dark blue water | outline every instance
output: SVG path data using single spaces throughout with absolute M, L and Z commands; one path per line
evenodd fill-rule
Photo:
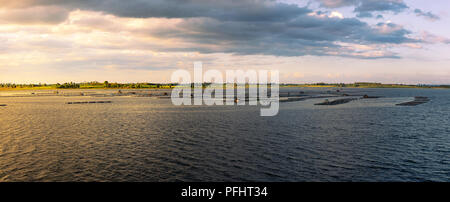
M 0 102 L 9 105 L 0 109 L 0 181 L 7 181 L 446 181 L 450 181 L 450 91 L 427 89 L 344 89 L 348 93 L 377 95 L 385 98 L 361 100 L 337 106 L 313 106 L 324 99 L 307 100 L 299 102 L 281 103 L 278 117 L 259 117 L 259 106 L 173 106 L 170 101 L 147 98 L 130 98 L 114 97 L 101 99 L 111 100 L 114 104 L 69 106 L 64 103 L 75 98 L 48 97 L 14 98 L 0 98 Z M 401 107 L 394 104 L 414 99 L 414 95 L 431 97 L 431 102 L 413 107 Z M 75 101 L 93 100 L 79 97 Z M 300 89 L 282 89 L 295 92 Z M 301 89 L 308 92 L 321 90 Z

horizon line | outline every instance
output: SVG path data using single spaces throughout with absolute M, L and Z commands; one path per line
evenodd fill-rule
M 357 82 L 325 82 L 322 81 L 318 82 L 295 83 L 287 82 L 279 82 L 278 85 L 362 85 L 360 84 L 367 85 L 391 85 L 424 86 L 450 86 L 450 84 L 441 84 L 419 83 L 393 83 L 371 82 L 363 82 L 365 81 Z M 0 82 L 0 85 L 35 85 L 39 86 L 46 85 L 53 85 L 72 84 L 70 83 L 77 84 L 104 84 L 106 82 L 110 84 L 148 84 L 159 85 L 157 84 L 164 85 L 178 85 L 181 83 L 163 82 L 124 82 L 106 81 L 102 82 L 96 81 L 88 81 L 78 82 L 70 81 L 68 82 L 64 82 L 48 83 L 44 82 L 34 83 L 23 83 L 5 82 L 7 83 Z M 222 83 L 202 82 L 202 84 L 234 84 L 227 82 Z M 244 83 L 247 84 L 261 84 L 259 83 Z M 190 83 L 195 85 L 195 82 Z M 237 83 L 240 84 L 242 83 Z

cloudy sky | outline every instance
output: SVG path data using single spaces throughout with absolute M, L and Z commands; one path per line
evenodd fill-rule
M 120 82 L 168 82 L 173 71 L 180 68 L 191 69 L 194 61 L 203 61 L 205 69 L 279 69 L 281 82 L 303 83 L 318 82 L 346 82 L 367 81 L 389 83 L 409 83 L 450 84 L 450 1 L 444 0 L 208 0 L 0 0 L 0 83 L 13 82 L 18 83 L 102 81 L 106 80 Z

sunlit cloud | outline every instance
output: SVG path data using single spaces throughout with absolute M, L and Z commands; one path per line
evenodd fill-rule
M 8 1 L 0 0 L 0 71 L 0 80 L 14 81 L 21 72 L 48 72 L 44 80 L 53 81 L 64 78 L 80 81 L 92 79 L 103 72 L 102 79 L 108 75 L 116 79 L 125 74 L 129 81 L 142 80 L 141 75 L 133 77 L 132 72 L 157 72 L 162 75 L 168 75 L 171 70 L 179 68 L 190 69 L 194 61 L 204 61 L 205 65 L 212 68 L 280 68 L 290 74 L 289 79 L 305 79 L 315 72 L 301 72 L 311 67 L 300 67 L 297 62 L 307 57 L 321 58 L 317 60 L 333 60 L 337 58 L 360 61 L 364 65 L 366 60 L 402 60 L 408 49 L 420 50 L 430 44 L 449 44 L 449 38 L 428 32 L 418 32 L 394 21 L 373 23 L 340 10 L 341 7 L 355 7 L 354 13 L 401 12 L 411 7 L 407 2 L 388 0 L 377 3 L 373 1 L 363 3 L 359 1 L 316 1 L 322 7 L 316 8 L 268 0 L 218 1 L 194 0 L 181 4 L 177 0 L 135 1 L 103 0 L 85 1 L 54 1 L 50 0 Z M 432 13 L 420 10 L 416 15 L 426 17 L 439 18 Z M 330 78 L 327 73 L 318 73 L 316 78 Z M 155 76 L 153 78 L 164 81 L 168 78 Z M 33 81 L 29 77 L 20 81 L 29 82 Z M 308 63 L 309 66 L 318 66 L 316 70 L 324 67 Z M 341 67 L 334 65 L 337 70 Z

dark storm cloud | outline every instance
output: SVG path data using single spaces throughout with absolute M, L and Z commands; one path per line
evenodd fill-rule
M 373 27 L 355 18 L 320 18 L 312 16 L 304 16 L 282 23 L 278 22 L 274 23 L 260 22 L 255 23 L 241 22 L 226 22 L 209 19 L 197 19 L 187 20 L 175 28 L 163 29 L 159 29 L 148 34 L 159 37 L 182 38 L 194 44 L 204 45 L 202 49 L 193 49 L 204 53 L 219 52 L 223 52 L 239 54 L 259 54 L 285 56 L 318 55 L 330 55 L 334 52 L 340 52 L 342 47 L 336 43 L 340 42 L 362 44 L 399 44 L 408 42 L 412 43 L 416 41 L 407 37 L 410 32 L 397 25 L 391 23 L 387 24 L 379 24 Z M 213 45 L 212 47 L 204 48 L 208 45 Z M 185 48 L 176 50 L 188 50 Z

